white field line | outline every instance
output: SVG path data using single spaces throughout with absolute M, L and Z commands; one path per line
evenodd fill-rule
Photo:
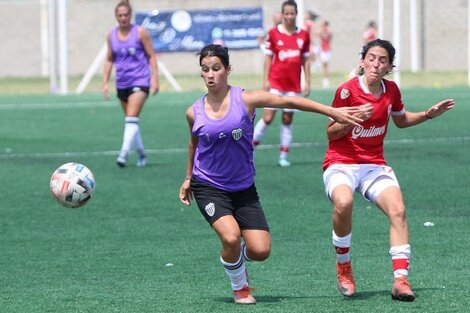
M 119 103 L 116 101 L 104 101 L 100 102 L 74 102 L 52 103 L 32 103 L 14 104 L 10 103 L 6 104 L 0 104 L 0 110 L 27 110 L 38 109 L 42 110 L 47 109 L 60 109 L 83 108 L 88 108 L 111 107 L 118 107 Z
M 12 153 L 6 152 L 0 154 L 0 159 L 11 159 L 34 158 L 56 158 L 71 157 L 110 156 L 114 156 L 118 155 L 119 151 L 91 151 L 89 152 L 70 152 L 38 153 Z M 470 137 L 449 137 L 433 138 L 386 140 L 385 145 L 406 145 L 449 142 L 470 142 Z M 161 149 L 146 149 L 146 154 L 174 154 L 187 153 L 187 148 L 165 148 Z M 293 143 L 291 147 L 296 148 L 325 147 L 327 144 L 326 140 L 321 142 L 303 143 Z M 257 150 L 275 150 L 279 149 L 279 145 L 269 144 L 257 146 Z
M 17 110 L 34 110 L 38 109 L 42 110 L 47 109 L 65 109 L 88 108 L 121 108 L 117 98 L 106 101 L 92 101 L 70 102 L 44 103 L 23 103 L 19 104 L 11 103 L 6 103 L 0 104 L 0 111 Z M 183 103 L 175 102 L 169 102 L 159 101 L 159 99 L 156 99 L 156 103 L 158 107 L 165 106 L 169 106 L 173 107 L 182 105 L 190 107 L 191 103 L 181 102 Z M 153 105 L 153 103 L 147 103 L 147 105 Z

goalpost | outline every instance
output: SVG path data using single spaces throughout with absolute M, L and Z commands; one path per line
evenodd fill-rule
M 49 76 L 50 84 L 50 93 L 68 94 L 67 41 L 67 17 L 66 12 L 67 4 L 67 0 L 39 0 L 41 13 L 41 50 L 42 54 L 41 65 L 41 75 L 45 76 Z M 411 71 L 416 72 L 421 67 L 418 60 L 417 27 L 417 15 L 416 0 L 409 0 L 410 20 L 410 29 Z M 397 52 L 396 66 L 400 66 L 400 0 L 393 0 L 393 39 Z M 98 53 L 76 90 L 76 93 L 82 93 L 86 88 L 93 76 L 104 59 L 106 46 L 98 51 Z M 183 90 L 168 70 L 163 62 L 157 60 L 158 67 L 174 89 L 179 92 Z M 467 0 L 467 27 L 468 31 L 467 44 L 468 48 L 467 65 L 467 71 L 468 85 L 470 85 L 470 0 Z M 385 0 L 378 0 L 378 31 L 379 37 L 383 37 L 384 21 L 384 8 Z M 56 54 L 57 47 L 56 38 L 56 14 L 58 19 L 59 59 L 59 68 L 57 69 Z M 394 78 L 398 85 L 400 82 L 400 72 L 395 70 Z M 303 10 L 304 0 L 298 0 L 299 9 Z M 57 82 L 57 70 L 60 75 L 60 89 L 58 89 Z
M 59 93 L 63 95 L 68 94 L 68 80 L 67 33 L 67 0 L 39 0 L 40 6 L 41 51 L 42 55 L 41 64 L 41 74 L 44 76 L 49 76 L 50 84 L 50 93 L 54 94 Z M 106 57 L 107 46 L 106 42 L 100 50 L 77 87 L 75 93 L 82 94 Z M 181 87 L 172 75 L 163 62 L 157 60 L 157 66 L 175 91 L 179 92 L 183 91 Z M 58 90 L 57 81 L 57 71 L 59 72 L 60 83 L 60 87 Z M 57 68 L 57 63 L 56 56 L 57 48 L 58 48 L 59 60 L 59 68 Z M 58 47 L 57 46 L 56 35 L 58 38 Z M 56 18 L 58 22 L 56 26 Z

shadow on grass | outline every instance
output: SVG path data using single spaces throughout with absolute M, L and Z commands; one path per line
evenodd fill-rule
M 257 303 L 277 303 L 281 302 L 285 300 L 300 299 L 312 299 L 317 298 L 314 296 L 255 296 Z M 231 297 L 219 297 L 215 298 L 212 299 L 217 302 L 222 302 L 229 303 L 234 302 L 233 298 Z
M 340 294 L 334 296 L 314 295 L 310 296 L 256 296 L 257 303 L 279 303 L 286 300 L 305 299 L 332 298 L 341 298 Z M 357 292 L 354 296 L 350 297 L 342 297 L 344 301 L 357 301 L 366 300 L 377 297 L 386 297 L 391 298 L 391 290 L 379 290 L 377 291 L 367 291 Z M 233 297 L 217 297 L 212 299 L 216 302 L 233 303 Z M 442 290 L 439 288 L 417 288 L 413 290 L 417 299 L 419 299 L 419 291 L 425 291 Z
M 391 297 L 391 290 L 382 290 L 378 291 L 367 291 L 357 292 L 354 296 L 350 297 L 342 297 L 347 301 L 352 301 L 365 300 L 376 297 Z M 442 290 L 439 288 L 413 288 L 413 291 L 417 299 L 419 298 L 419 291 L 425 291 Z

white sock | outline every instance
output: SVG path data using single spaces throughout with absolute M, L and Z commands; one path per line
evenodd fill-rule
M 136 134 L 139 132 L 139 118 L 137 117 L 132 117 L 126 116 L 125 121 L 125 126 L 124 130 L 123 141 L 120 154 L 120 157 L 126 157 L 129 153 L 133 146 Z
M 409 261 L 411 257 L 411 248 L 410 244 L 406 244 L 399 246 L 392 246 L 389 251 L 389 253 L 392 258 L 392 263 L 394 275 L 395 279 L 396 278 L 408 275 L 409 265 Z
M 255 142 L 261 142 L 264 138 L 269 128 L 269 125 L 265 123 L 263 119 L 261 118 L 257 123 L 255 126 L 254 130 L 254 134 L 253 139 Z
M 221 262 L 224 267 L 226 273 L 230 280 L 231 284 L 232 290 L 236 291 L 248 286 L 245 265 L 241 254 L 239 260 L 235 263 L 230 263 L 225 261 L 220 257 Z
M 287 157 L 292 140 L 292 124 L 288 125 L 286 125 L 282 124 L 280 130 L 280 139 L 281 149 L 280 158 L 287 158 Z
M 336 256 L 338 263 L 342 264 L 350 261 L 350 254 L 349 250 L 351 243 L 352 232 L 347 235 L 348 236 L 340 237 L 333 230 L 332 235 L 332 241 L 335 247 L 336 252 Z
M 243 241 L 241 244 L 241 254 L 242 256 L 245 261 L 252 262 L 252 260 L 247 256 L 246 249 L 246 243 Z
M 145 154 L 144 146 L 141 134 L 140 127 L 139 128 L 135 136 L 135 140 L 134 140 L 136 152 L 137 151 L 139 155 L 140 156 L 146 155 Z

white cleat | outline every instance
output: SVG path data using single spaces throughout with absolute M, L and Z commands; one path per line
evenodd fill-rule
M 280 158 L 278 164 L 280 165 L 278 166 L 284 167 L 288 167 L 292 164 L 288 161 L 286 161 L 288 160 L 284 158 Z

